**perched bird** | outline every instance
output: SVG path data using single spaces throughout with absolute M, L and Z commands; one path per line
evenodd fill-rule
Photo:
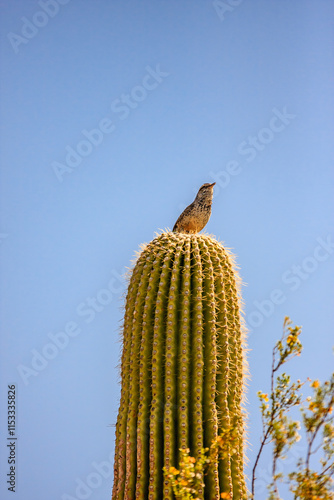
M 214 181 L 212 184 L 208 183 L 203 184 L 199 190 L 194 201 L 187 207 L 185 209 L 178 218 L 173 228 L 173 232 L 191 233 L 193 234 L 202 230 L 210 219 L 212 202 Z

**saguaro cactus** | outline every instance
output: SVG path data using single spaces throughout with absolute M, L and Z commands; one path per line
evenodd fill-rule
M 246 498 L 246 490 L 243 472 L 244 423 L 242 405 L 245 366 L 244 349 L 244 330 L 240 311 L 239 278 L 235 270 L 231 254 L 216 240 L 206 235 L 164 232 L 144 247 L 132 271 L 126 301 L 123 334 L 123 350 L 121 364 L 121 397 L 116 429 L 116 443 L 114 473 L 113 500 L 154 499 L 173 499 L 173 493 L 163 474 L 163 467 L 178 466 L 179 448 L 189 448 L 195 458 L 203 447 L 209 447 L 223 429 L 237 428 L 238 441 L 224 460 L 214 460 L 204 478 L 204 491 L 199 492 L 199 498 L 218 499 L 223 491 L 235 499 Z

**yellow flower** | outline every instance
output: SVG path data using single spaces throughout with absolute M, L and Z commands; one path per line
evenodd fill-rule
M 179 469 L 178 471 L 175 467 L 171 466 L 169 470 L 170 474 L 177 475 L 179 474 Z
M 289 335 L 286 340 L 287 344 L 289 345 L 294 342 L 294 338 L 293 335 Z
M 226 499 L 230 500 L 231 498 L 229 493 L 225 492 L 223 492 L 222 494 L 221 492 L 221 497 L 222 499 Z
M 315 388 L 319 387 L 319 382 L 318 380 L 314 380 L 311 385 L 311 387 Z
M 259 397 L 265 401 L 267 401 L 265 402 L 269 401 L 268 394 L 263 393 L 259 393 Z
M 314 411 L 312 412 L 316 411 L 317 405 L 315 402 L 311 402 L 309 406 L 309 410 Z

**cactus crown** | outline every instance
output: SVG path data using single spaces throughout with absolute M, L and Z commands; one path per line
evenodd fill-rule
M 227 492 L 233 499 L 246 498 L 246 489 L 243 471 L 244 457 L 244 414 L 242 402 L 246 370 L 244 339 L 245 330 L 241 313 L 240 280 L 235 268 L 233 256 L 218 241 L 207 235 L 163 232 L 142 249 L 131 274 L 126 301 L 122 338 L 123 346 L 121 365 L 121 398 L 116 430 L 115 473 L 114 478 L 113 499 L 151 499 L 174 498 L 170 485 L 164 480 L 163 467 L 178 466 L 180 448 L 189 448 L 196 458 L 204 447 L 209 447 L 223 429 L 232 428 L 237 430 L 237 443 L 221 460 L 217 455 L 204 479 L 205 487 L 199 493 L 199 498 L 219 499 L 222 492 Z

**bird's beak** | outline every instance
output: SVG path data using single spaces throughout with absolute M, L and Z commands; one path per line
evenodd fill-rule
M 209 185 L 211 186 L 208 187 L 212 187 L 217 183 L 215 182 Z

